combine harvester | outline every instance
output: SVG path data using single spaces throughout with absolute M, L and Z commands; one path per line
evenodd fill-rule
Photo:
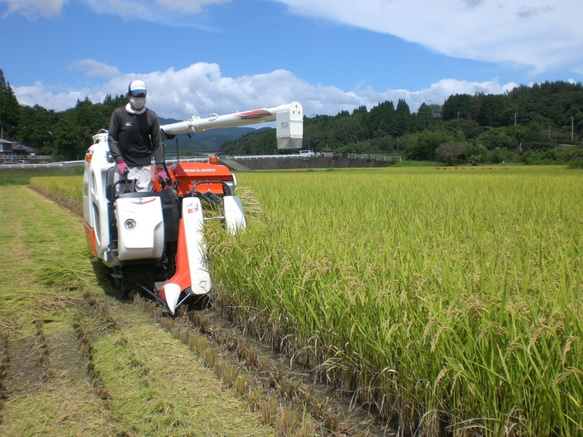
M 101 131 L 93 137 L 93 143 L 87 151 L 84 164 L 83 191 L 84 218 L 88 243 L 93 254 L 112 270 L 113 283 L 117 292 L 122 295 L 130 282 L 131 272 L 139 272 L 141 277 L 150 276 L 146 283 L 136 283 L 165 309 L 174 315 L 177 308 L 191 297 L 207 296 L 211 289 L 211 280 L 207 263 L 204 235 L 204 221 L 212 219 L 221 219 L 226 230 L 233 235 L 247 226 L 240 198 L 234 194 L 237 179 L 226 166 L 217 164 L 218 160 L 213 156 L 206 162 L 179 162 L 166 167 L 170 179 L 154 181 L 155 191 L 148 193 L 134 191 L 132 182 L 118 175 L 114 160 L 109 150 L 107 131 Z M 303 110 L 299 101 L 284 105 L 224 115 L 211 114 L 207 119 L 194 117 L 185 121 L 161 126 L 163 136 L 169 139 L 179 134 L 197 132 L 215 128 L 241 126 L 276 121 L 277 149 L 301 149 L 303 129 Z M 204 214 L 204 209 L 213 213 Z

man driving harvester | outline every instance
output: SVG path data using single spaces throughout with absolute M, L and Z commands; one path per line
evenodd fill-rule
M 127 178 L 135 180 L 135 191 L 152 191 L 153 185 L 154 167 L 152 163 L 152 157 L 154 158 L 156 169 L 155 175 L 167 181 L 168 176 L 163 166 L 164 162 L 164 152 L 159 121 L 156 113 L 146 107 L 147 90 L 144 82 L 140 80 L 133 80 L 128 87 L 128 93 L 129 103 L 115 109 L 111 117 L 108 132 L 108 142 L 110 150 L 117 164 L 118 173 L 123 176 L 127 173 Z

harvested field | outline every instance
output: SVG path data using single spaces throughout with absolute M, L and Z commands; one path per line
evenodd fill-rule
M 0 285 L 1 385 L 0 434 L 19 436 L 46 433 L 52 435 L 245 435 L 273 435 L 273 427 L 262 424 L 258 414 L 250 412 L 245 402 L 222 384 L 212 370 L 202 365 L 189 348 L 166 331 L 138 306 L 120 302 L 108 295 L 109 291 L 98 283 L 84 244 L 80 219 L 29 189 L 19 186 L 9 188 L 1 187 L 0 212 L 3 223 L 13 224 L 0 230 L 1 252 Z

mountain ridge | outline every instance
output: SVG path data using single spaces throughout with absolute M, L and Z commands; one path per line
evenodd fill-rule
M 181 153 L 186 152 L 205 153 L 216 152 L 220 151 L 223 144 L 228 141 L 235 141 L 250 132 L 259 130 L 253 127 L 233 127 L 229 128 L 222 128 L 210 129 L 200 132 L 178 135 L 172 139 L 165 139 L 167 152 L 171 152 L 175 149 L 177 143 Z M 180 120 L 161 118 L 160 116 L 159 121 L 161 125 L 176 123 L 182 121 Z

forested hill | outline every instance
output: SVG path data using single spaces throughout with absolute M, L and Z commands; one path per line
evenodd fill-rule
M 180 153 L 190 153 L 194 154 L 201 153 L 205 154 L 212 153 L 217 153 L 221 151 L 221 146 L 227 142 L 231 143 L 235 142 L 242 136 L 248 133 L 256 131 L 256 128 L 248 127 L 235 127 L 231 128 L 220 128 L 207 130 L 203 132 L 199 132 L 188 135 L 184 134 L 179 135 L 172 139 L 166 141 L 166 149 L 167 153 L 174 153 L 178 145 Z M 175 123 L 183 120 L 167 119 L 160 117 L 159 121 L 161 125 Z
M 423 104 L 413 113 L 405 100 L 383 102 L 372 108 L 361 107 L 331 115 L 318 115 L 304 119 L 304 134 L 303 147 L 317 152 L 399 154 L 410 160 L 438 160 L 450 164 L 513 161 L 530 162 L 565 161 L 583 156 L 581 142 L 583 135 L 583 88 L 582 84 L 559 81 L 519 87 L 504 95 L 458 94 L 450 96 L 442 105 Z M 19 104 L 9 84 L 0 69 L 0 122 L 5 138 L 33 148 L 40 154 L 51 155 L 56 159 L 81 159 L 91 142 L 91 137 L 100 129 L 107 127 L 113 108 L 126 103 L 125 96 L 107 96 L 102 103 L 93 103 L 87 98 L 66 111 L 57 112 L 38 106 L 30 107 Z M 284 153 L 276 149 L 275 129 L 236 128 L 215 130 L 177 137 L 181 151 L 210 152 L 219 149 L 225 154 L 267 154 Z M 176 146 L 176 140 L 168 140 L 166 149 L 171 150 Z M 175 121 L 162 118 L 162 123 Z
M 342 112 L 334 116 L 320 115 L 304 119 L 304 148 L 316 151 L 330 151 L 340 153 L 376 153 L 399 154 L 411 160 L 438 160 L 449 164 L 511 161 L 533 163 L 567 161 L 583 157 L 581 142 L 583 134 L 583 85 L 565 82 L 548 82 L 529 86 L 521 86 L 504 95 L 458 94 L 450 96 L 441 106 L 422 104 L 416 113 L 412 113 L 406 101 L 400 99 L 396 105 L 389 100 L 369 109 L 362 107 L 356 108 L 351 112 Z M 235 154 L 256 153 L 275 153 L 275 141 L 267 137 L 266 133 L 255 132 L 223 147 L 226 152 Z

